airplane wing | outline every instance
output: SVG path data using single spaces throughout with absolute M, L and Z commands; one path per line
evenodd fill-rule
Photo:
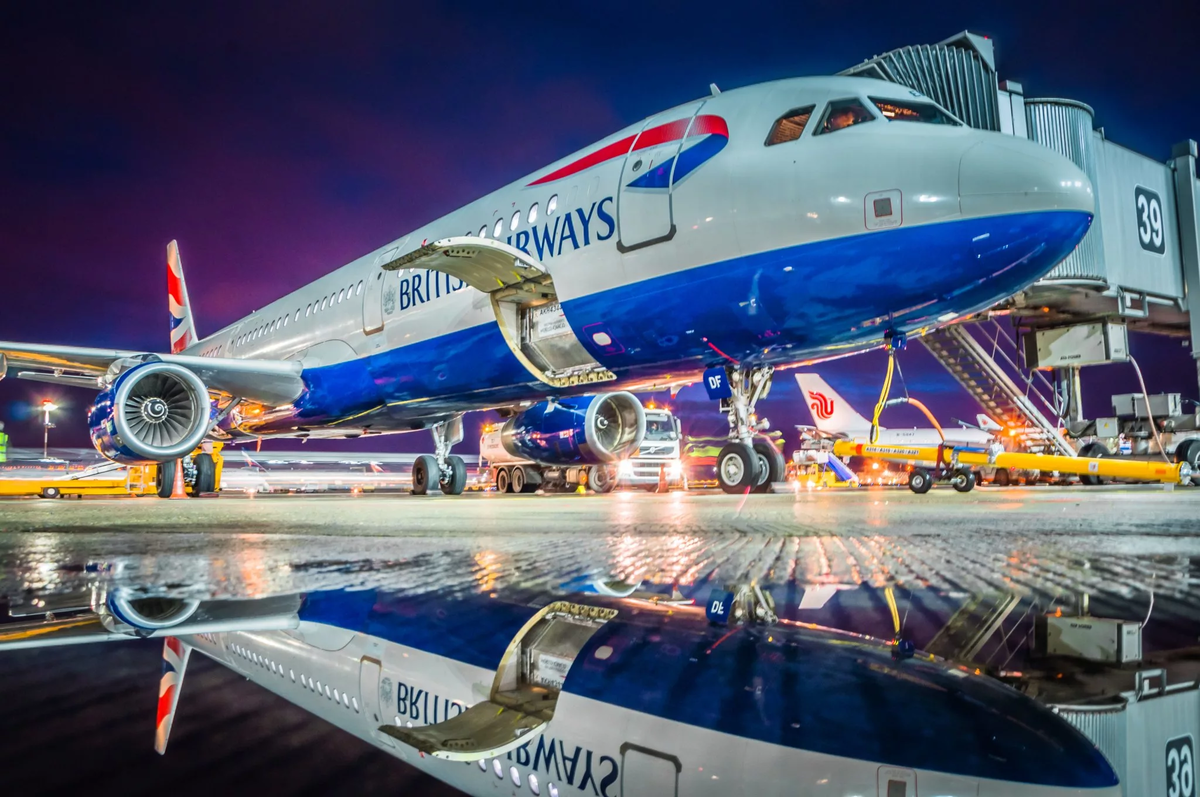
M 200 601 L 162 598 L 152 599 L 127 599 L 111 597 L 86 610 L 78 610 L 60 618 L 46 617 L 42 619 L 0 623 L 0 653 L 12 650 L 152 638 L 172 637 L 240 631 L 264 631 L 298 628 L 300 596 L 287 595 L 263 599 Z
M 0 341 L 0 379 L 14 368 L 21 369 L 14 374 L 17 378 L 103 390 L 102 378 L 114 363 L 130 363 L 159 361 L 177 364 L 195 372 L 210 390 L 247 400 L 275 406 L 291 402 L 302 393 L 305 386 L 301 377 L 302 363 L 294 360 L 235 359 L 176 354 L 160 354 L 135 351 L 39 344 L 30 344 Z

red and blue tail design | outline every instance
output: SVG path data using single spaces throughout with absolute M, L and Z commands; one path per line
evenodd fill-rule
M 171 331 L 170 332 L 171 353 L 179 353 L 196 341 L 197 337 L 181 263 L 177 242 L 172 240 L 167 247 L 168 287 Z
M 649 128 L 634 136 L 629 136 L 586 155 L 530 183 L 529 186 L 545 184 L 569 177 L 606 162 L 642 150 L 681 140 L 681 150 L 676 156 L 665 161 L 628 184 L 632 188 L 669 188 L 672 180 L 677 183 L 721 151 L 728 143 L 729 133 L 726 121 L 721 116 L 700 114 L 692 118 L 684 118 Z
M 163 670 L 159 688 L 155 743 L 155 749 L 160 755 L 164 754 L 179 699 L 179 695 L 187 664 L 192 649 L 175 637 L 166 637 L 164 641 L 163 658 Z

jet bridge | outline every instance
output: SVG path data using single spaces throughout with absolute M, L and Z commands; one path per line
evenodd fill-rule
M 972 331 L 994 339 L 995 333 L 969 322 L 925 337 L 928 348 L 987 411 L 1001 415 L 1012 424 L 1042 431 L 1040 444 L 1065 454 L 1071 447 L 1058 430 L 1068 425 L 1076 435 L 1087 432 L 1080 413 L 1079 366 L 1069 359 L 1045 364 L 1027 359 L 1018 345 L 1028 336 L 1094 324 L 1190 339 L 1194 358 L 1200 342 L 1200 183 L 1196 176 L 1197 144 L 1189 140 L 1176 145 L 1169 161 L 1161 163 L 1106 139 L 1103 127 L 1095 128 L 1093 109 L 1078 101 L 1056 98 L 1027 98 L 1020 83 L 999 80 L 992 39 L 965 31 L 937 44 L 904 47 L 870 58 L 840 74 L 880 78 L 902 84 L 933 98 L 970 126 L 1032 139 L 1068 157 L 1089 175 L 1098 197 L 1094 224 L 1077 249 L 1043 279 L 993 310 L 1007 315 L 1015 334 L 1009 363 L 995 353 L 998 347 L 972 340 Z M 1056 368 L 1054 383 L 1029 376 L 1037 367 Z M 1121 362 L 1128 354 L 1120 351 L 1084 362 Z

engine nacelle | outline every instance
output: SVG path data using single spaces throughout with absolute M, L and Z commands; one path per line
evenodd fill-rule
M 190 619 L 201 605 L 199 600 L 161 597 L 150 597 L 134 598 L 120 590 L 105 597 L 102 609 L 98 608 L 102 623 L 111 630 L 117 630 L 123 625 L 144 632 L 175 627 Z
M 567 398 L 538 403 L 508 420 L 501 429 L 501 445 L 512 456 L 549 465 L 597 464 L 619 461 L 639 449 L 646 430 L 645 414 L 639 399 L 629 392 L 614 392 L 589 397 Z
M 206 385 L 192 371 L 172 363 L 154 362 L 137 366 L 119 375 L 110 387 L 99 395 L 89 411 L 88 418 L 91 439 L 97 450 L 109 459 L 129 464 L 170 461 L 186 455 L 197 447 L 211 428 L 212 406 Z

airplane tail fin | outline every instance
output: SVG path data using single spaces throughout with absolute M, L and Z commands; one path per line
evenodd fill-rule
M 989 432 L 996 432 L 1003 431 L 1003 427 L 998 423 L 987 415 L 983 414 L 977 414 L 976 418 L 978 426 L 981 430 Z
M 177 242 L 173 240 L 167 246 L 167 272 L 170 318 L 170 333 L 171 353 L 179 353 L 196 341 L 197 337 L 181 263 Z
M 186 668 L 191 652 L 191 647 L 175 637 L 166 637 L 164 641 L 163 656 L 163 670 L 159 688 L 155 742 L 155 749 L 158 754 L 165 754 L 168 740 L 179 699 L 180 692 Z
M 796 377 L 805 400 L 811 412 L 816 428 L 821 431 L 836 434 L 866 433 L 870 428 L 870 421 L 855 411 L 851 405 L 825 382 L 823 378 L 814 373 L 797 373 Z

